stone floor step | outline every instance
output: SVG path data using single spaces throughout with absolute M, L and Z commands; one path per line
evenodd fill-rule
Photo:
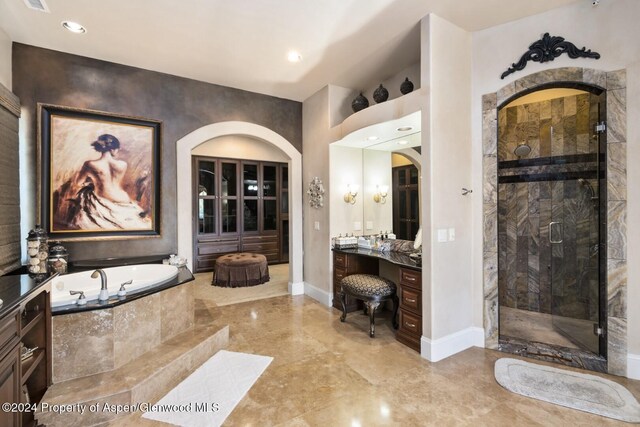
M 92 425 L 110 421 L 129 414 L 125 405 L 144 403 L 152 404 L 177 385 L 198 367 L 220 350 L 228 346 L 229 338 L 229 325 L 223 327 L 217 326 L 197 326 L 190 330 L 176 336 L 136 359 L 130 363 L 115 370 L 75 379 L 52 385 L 44 396 L 36 414 L 39 423 L 52 427 L 59 426 L 67 427 Z

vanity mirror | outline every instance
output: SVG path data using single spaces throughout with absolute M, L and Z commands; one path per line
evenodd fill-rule
M 360 193 L 352 206 L 342 203 L 337 206 L 332 203 L 332 234 L 354 233 L 358 235 L 364 234 L 393 233 L 399 239 L 414 240 L 419 227 L 420 197 L 420 186 L 421 112 L 416 112 L 404 117 L 360 129 L 332 144 L 330 148 L 331 168 L 331 184 L 332 192 L 342 195 L 355 184 L 359 185 Z

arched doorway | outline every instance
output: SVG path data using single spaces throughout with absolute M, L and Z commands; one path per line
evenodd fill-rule
M 177 208 L 178 252 L 188 258 L 189 266 L 193 268 L 193 249 L 192 206 L 193 194 L 191 182 L 192 172 L 191 152 L 197 146 L 214 138 L 231 135 L 239 135 L 251 137 L 272 145 L 284 153 L 288 160 L 291 177 L 290 186 L 290 218 L 289 225 L 290 247 L 289 292 L 295 289 L 303 289 L 302 260 L 302 211 L 301 154 L 283 137 L 269 129 L 262 126 L 251 123 L 236 121 L 228 121 L 208 125 L 194 131 L 177 141 L 176 148 L 177 174 Z

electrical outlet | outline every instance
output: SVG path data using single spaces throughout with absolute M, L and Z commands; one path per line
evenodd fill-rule
M 353 227 L 354 231 L 360 231 L 361 229 L 361 222 L 357 221 L 355 221 Z
M 455 241 L 455 228 L 449 228 L 448 231 L 448 240 L 451 241 Z
M 315 221 L 314 224 L 314 230 L 320 230 L 320 223 L 319 221 Z
M 441 243 L 442 242 L 447 242 L 447 229 L 438 229 L 437 232 L 437 241 Z
M 373 222 L 371 221 L 366 221 L 366 230 L 372 230 L 373 228 Z

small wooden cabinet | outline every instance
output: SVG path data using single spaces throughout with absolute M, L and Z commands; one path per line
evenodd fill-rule
M 376 259 L 359 256 L 355 254 L 351 254 L 334 251 L 333 268 L 334 268 L 333 281 L 333 307 L 342 311 L 342 307 L 339 294 L 340 290 L 340 283 L 343 278 L 349 275 L 358 273 L 378 275 L 378 262 Z M 362 308 L 362 302 L 351 297 L 347 296 L 346 301 L 347 312 L 351 312 L 356 311 Z
M 51 316 L 48 286 L 28 296 L 16 309 L 0 317 L 0 402 L 5 403 L 39 403 L 51 382 Z M 0 410 L 0 426 L 32 426 L 37 425 L 33 412 L 25 411 L 8 412 Z M 29 358 L 22 360 L 21 356 L 22 348 L 37 348 Z
M 398 295 L 400 300 L 399 317 L 399 328 L 396 337 L 397 340 L 419 352 L 421 346 L 420 342 L 422 334 L 422 285 L 421 272 L 414 270 L 403 268 L 399 268 L 399 274 Z

